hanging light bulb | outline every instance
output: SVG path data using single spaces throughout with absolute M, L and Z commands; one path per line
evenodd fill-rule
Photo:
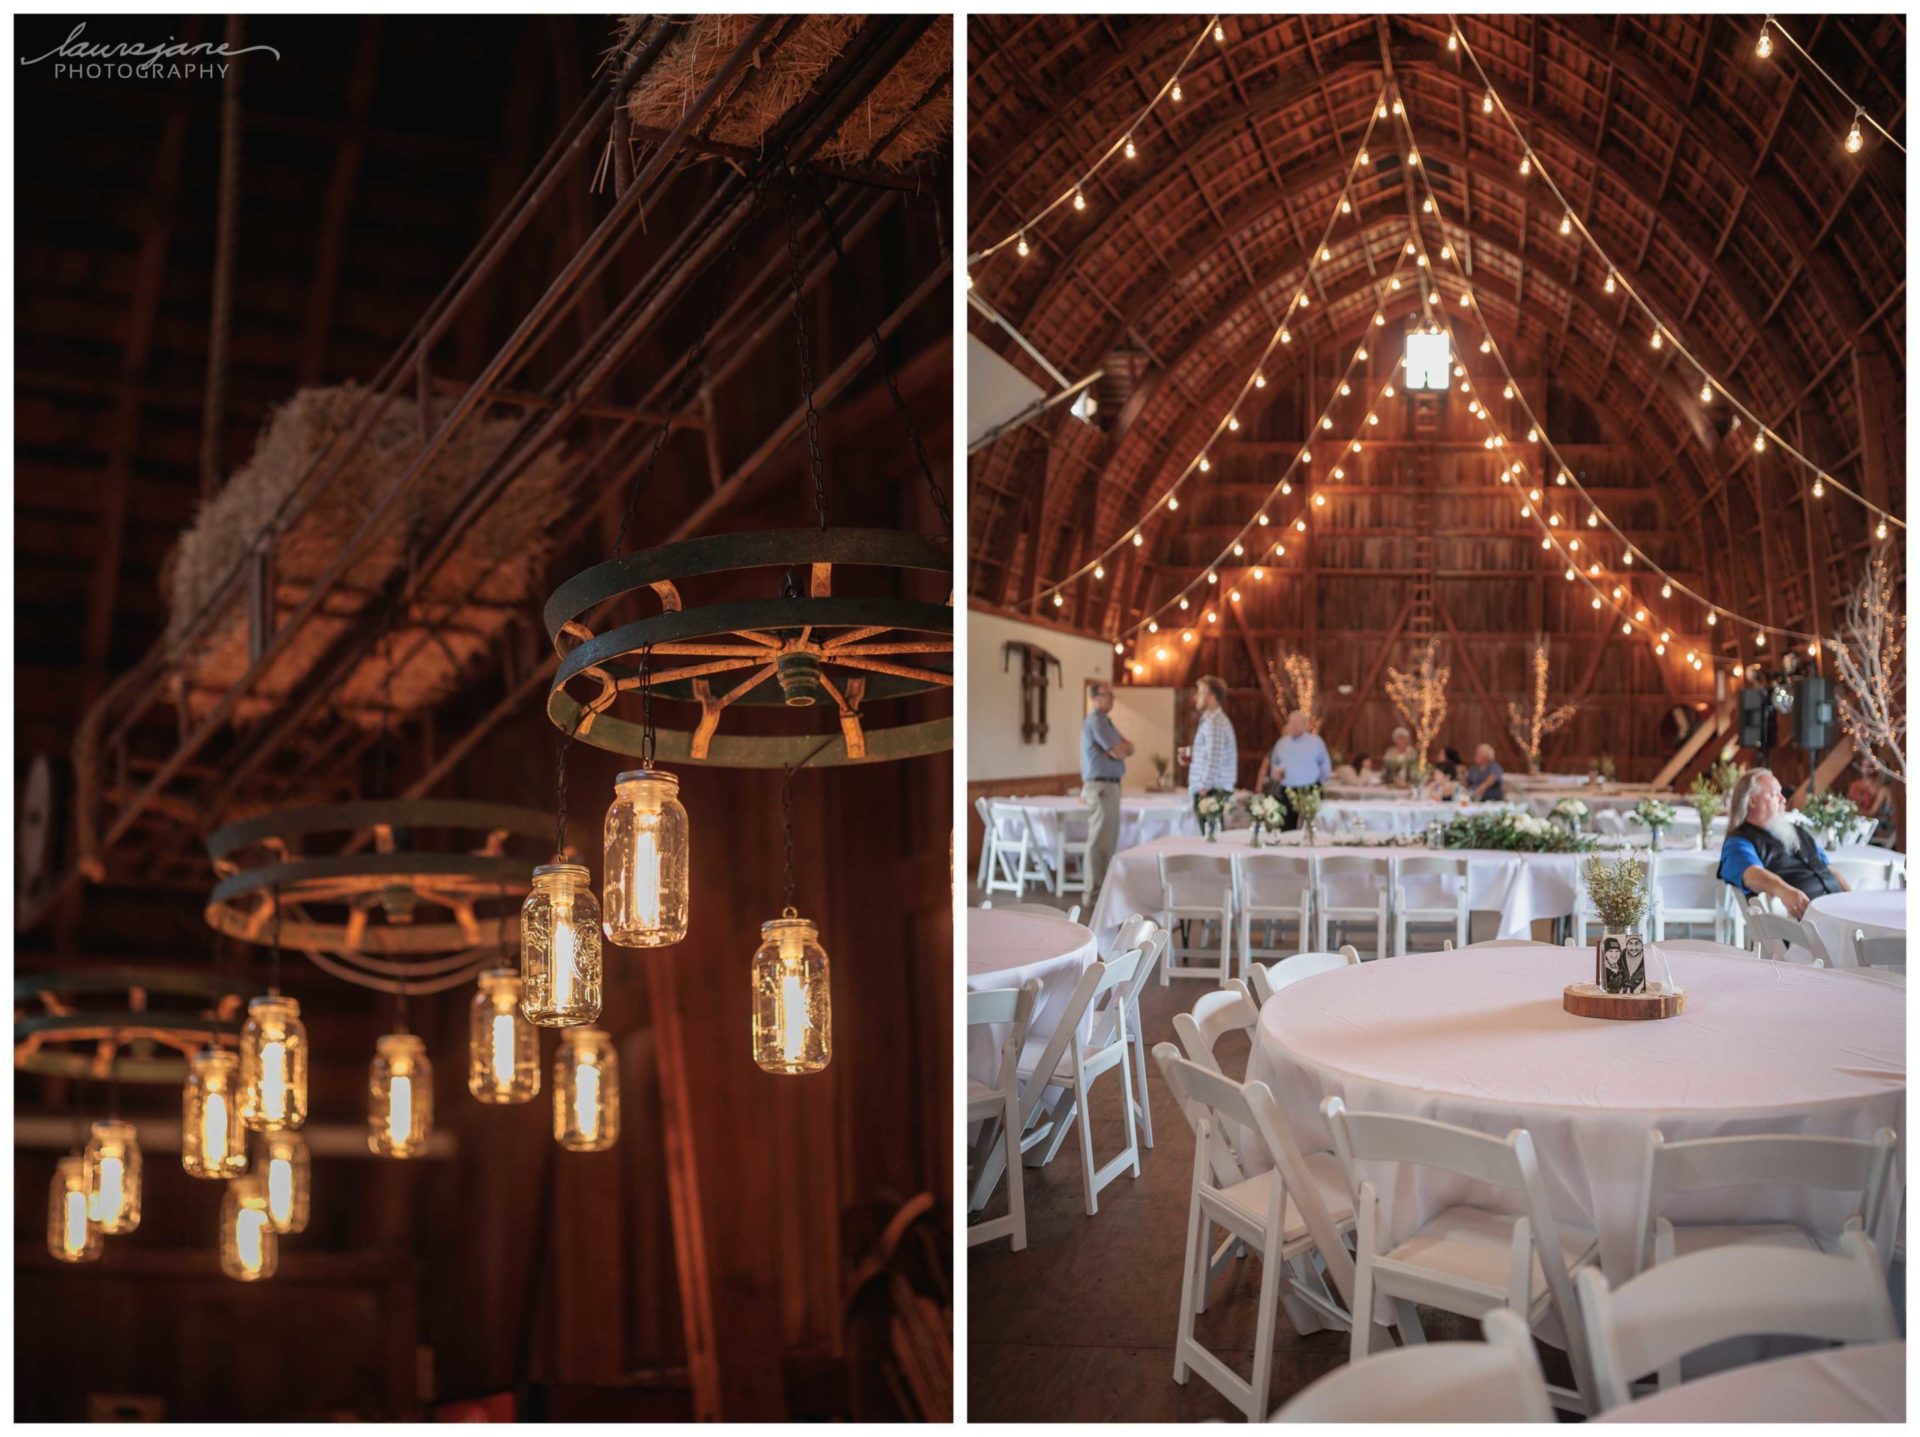
M 1157 633 L 1159 628 L 1157 621 L 1150 620 L 1147 625 L 1147 631 L 1150 633 Z
M 1292 337 L 1290 331 L 1286 326 L 1282 326 L 1279 332 L 1279 339 L 1282 344 L 1290 344 Z
M 285 1235 L 303 1232 L 309 1222 L 311 1201 L 310 1154 L 304 1137 L 295 1130 L 280 1130 L 263 1135 L 263 1169 L 269 1222 L 276 1233 Z
M 1636 608 L 1634 616 L 1635 621 L 1644 623 L 1646 619 L 1646 611 L 1642 608 Z
M 1671 598 L 1672 594 L 1672 587 L 1671 583 L 1663 583 L 1661 590 L 1661 596 L 1664 598 Z
M 1364 148 L 1359 152 L 1358 161 L 1360 165 L 1365 166 L 1370 165 L 1370 153 Z
M 1713 395 L 1713 391 L 1710 383 L 1704 381 L 1699 392 L 1700 401 L 1704 404 L 1711 403 Z
M 1226 35 L 1223 27 L 1220 23 L 1216 22 L 1213 31 L 1213 37 L 1216 43 L 1224 44 L 1226 39 Z
M 1590 578 L 1598 578 L 1602 572 L 1601 567 L 1598 562 L 1592 562 L 1589 567 L 1588 573 Z
M 1256 371 L 1254 378 L 1254 384 L 1257 389 L 1265 389 L 1267 382 L 1263 371 Z
M 1402 116 L 1405 112 L 1403 103 L 1400 99 L 1396 98 L 1392 105 L 1392 113 L 1396 116 Z
M 1124 655 L 1125 649 L 1124 643 L 1117 641 L 1114 645 L 1114 653 Z
M 1410 168 L 1417 168 L 1420 163 L 1420 159 L 1417 149 L 1410 149 L 1408 155 L 1408 164 Z
M 433 1117 L 432 1070 L 420 1037 L 401 1030 L 379 1037 L 369 1072 L 369 1148 L 375 1155 L 405 1158 L 423 1153 L 431 1134 Z
M 752 961 L 754 1061 L 764 1070 L 786 1076 L 820 1072 L 829 1063 L 831 1047 L 828 955 L 820 945 L 814 924 L 788 905 L 780 918 L 762 924 L 763 940 Z
M 1576 570 L 1570 566 L 1564 572 L 1564 579 L 1569 582 L 1575 581 L 1576 576 Z
M 1229 414 L 1227 422 L 1227 427 L 1230 431 L 1237 432 L 1241 427 L 1236 414 Z
M 1753 442 L 1753 446 L 1754 452 L 1759 453 L 1764 452 L 1766 448 L 1766 438 L 1764 428 L 1756 433 Z
M 1203 453 L 1199 458 L 1197 466 L 1200 472 L 1204 473 L 1210 471 L 1211 466 L 1209 457 Z M 1177 507 L 1177 500 L 1173 500 L 1169 507 Z
M 523 904 L 521 919 L 523 1011 L 529 1021 L 544 1026 L 573 1026 L 593 1022 L 600 1013 L 602 969 L 600 911 L 590 887 L 588 869 L 582 864 L 555 862 L 534 868 L 531 889 Z M 629 857 L 628 868 L 643 859 L 637 844 Z M 644 858 L 657 862 L 661 854 L 656 848 Z M 609 874 L 623 873 L 609 861 Z M 622 883 L 634 876 L 625 872 Z
M 1764 60 L 1770 58 L 1773 52 L 1773 47 L 1768 22 L 1764 21 L 1755 48 L 1755 53 L 1758 58 Z
M 1331 260 L 1331 253 L 1330 248 L 1323 247 L 1319 256 L 1321 262 L 1327 262 Z
M 597 1028 L 576 1028 L 565 1031 L 553 1065 L 553 1131 L 556 1142 L 569 1151 L 592 1152 L 609 1150 L 618 1142 L 620 1125 L 619 1069 L 617 1054 L 609 1033 Z
M 1356 362 L 1365 362 L 1368 357 L 1368 352 L 1363 345 L 1357 349 L 1355 357 Z
M 1240 557 L 1244 555 L 1244 545 L 1239 541 L 1235 541 L 1232 547 L 1232 552 L 1235 557 Z
M 1351 203 L 1347 197 L 1343 196 L 1340 203 L 1340 213 L 1344 214 L 1351 214 L 1352 210 Z
M 1663 346 L 1663 336 L 1661 330 L 1657 325 L 1652 332 L 1650 339 L 1650 347 L 1655 350 L 1660 350 Z
M 1594 595 L 1591 601 L 1591 607 L 1597 611 L 1602 608 L 1602 600 L 1598 595 Z
M 51 1255 L 57 1260 L 69 1263 L 94 1261 L 101 1255 L 103 1240 L 99 1226 L 90 1217 L 90 1203 L 83 1155 L 76 1153 L 61 1157 L 57 1162 L 49 1196 L 48 1245 Z
M 1458 50 L 1459 40 L 1457 33 L 1449 33 L 1447 48 L 1450 53 Z
M 1178 606 L 1182 611 L 1187 610 L 1190 606 L 1188 598 L 1183 594 L 1178 601 Z
M 1576 538 L 1570 541 L 1568 548 L 1570 552 L 1578 552 L 1580 545 L 1580 540 Z
M 1433 198 L 1429 197 L 1422 201 L 1422 212 L 1428 214 L 1432 214 L 1434 210 Z
M 1530 154 L 1524 154 L 1519 166 L 1519 174 L 1523 177 L 1530 175 L 1532 168 Z
M 1556 484 L 1563 487 L 1568 485 L 1570 481 L 1570 472 L 1562 468 L 1556 476 Z
M 1755 647 L 1764 647 L 1766 643 L 1766 634 L 1764 630 L 1760 630 L 1755 633 L 1754 641 Z
M 1718 620 L 1716 611 L 1710 610 L 1708 615 L 1706 621 L 1709 626 L 1717 626 Z
M 297 1000 L 273 993 L 251 999 L 240 1045 L 240 1115 L 246 1127 L 260 1132 L 303 1126 L 308 1106 L 308 1041 Z
M 1217 585 L 1219 581 L 1217 571 L 1209 570 L 1207 577 L 1207 582 L 1211 585 Z
M 1170 512 L 1178 511 L 1179 505 L 1178 497 L 1170 494 L 1167 499 L 1167 507 Z M 1063 601 L 1056 594 L 1056 607 L 1060 607 Z M 1208 466 L 1203 463 L 1201 467 L 1204 471 Z
M 1634 559 L 1633 551 L 1629 548 L 1623 551 L 1622 560 L 1623 566 L 1632 566 Z
M 141 1219 L 142 1189 L 142 1156 L 134 1124 L 120 1120 L 94 1121 L 83 1155 L 88 1221 L 106 1235 L 122 1235 L 136 1231 Z
M 1131 160 L 1135 158 L 1137 153 L 1135 144 L 1130 134 L 1125 138 L 1124 149 L 1125 158 Z
M 1875 534 L 1876 539 L 1883 540 L 1887 538 L 1887 526 L 1883 517 L 1876 525 Z
M 615 780 L 615 796 L 604 823 L 605 884 L 603 929 L 609 940 L 623 947 L 660 947 L 683 940 L 688 928 L 689 828 L 687 811 L 678 799 L 678 777 L 664 770 L 646 768 L 620 773 Z M 805 706 L 809 699 L 796 684 L 786 691 L 789 706 Z
M 1073 194 L 1073 207 L 1076 212 L 1084 212 L 1087 204 L 1083 191 L 1077 185 Z
M 1573 221 L 1570 211 L 1564 214 L 1559 224 L 1559 233 L 1563 236 L 1570 235 L 1572 231 Z
M 1171 99 L 1176 103 L 1180 103 L 1183 99 L 1183 92 L 1179 81 L 1176 79 L 1173 84 L 1171 91 Z
M 1823 476 L 1817 475 L 1813 483 L 1811 490 L 1812 496 L 1817 499 L 1823 497 L 1824 491 Z
M 183 1095 L 182 1166 L 188 1175 L 223 1180 L 247 1171 L 245 1128 L 241 1120 L 239 1094 L 239 1059 L 233 1052 L 209 1047 L 192 1057 Z
M 1484 114 L 1489 114 L 1493 113 L 1494 105 L 1494 98 L 1490 90 L 1484 94 L 1481 107 Z
M 537 1031 L 521 1012 L 522 981 L 517 971 L 498 967 L 481 973 L 469 1009 L 469 1092 L 479 1101 L 490 1104 L 512 1104 L 530 1101 L 539 1091 L 539 1052 Z
M 1262 527 L 1267 527 L 1270 523 L 1270 519 L 1266 513 L 1263 511 L 1257 515 L 1257 524 Z M 1335 471 L 1337 477 L 1339 471 Z
M 1863 146 L 1863 136 L 1860 124 L 1863 111 L 1857 108 L 1844 143 L 1846 151 L 1850 154 L 1858 154 Z
M 240 1281 L 252 1282 L 272 1277 L 277 1269 L 278 1237 L 271 1223 L 265 1184 L 256 1175 L 234 1178 L 223 1195 L 220 1220 L 220 1266 L 225 1275 Z
M 1609 270 L 1605 279 L 1603 286 L 1603 292 L 1610 295 L 1616 292 L 1616 277 L 1613 271 Z
M 1143 536 L 1137 529 L 1132 535 L 1132 542 L 1135 547 L 1143 545 L 1144 541 Z
M 1021 233 L 1017 239 L 1016 248 L 1017 255 L 1022 258 L 1027 257 L 1030 252 L 1030 247 L 1023 233 Z
M 1450 260 L 1454 257 L 1450 244 L 1443 244 L 1440 251 L 1441 258 L 1444 260 Z

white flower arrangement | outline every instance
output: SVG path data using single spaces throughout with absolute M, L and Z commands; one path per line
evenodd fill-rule
M 1577 823 L 1586 819 L 1590 811 L 1588 805 L 1582 800 L 1571 797 L 1566 797 L 1557 801 L 1551 810 L 1552 816 L 1569 820 Z
M 1248 815 L 1254 827 L 1258 829 L 1278 829 L 1283 825 L 1285 816 L 1285 805 L 1280 799 L 1272 795 L 1262 793 L 1250 795 L 1246 804 Z
M 1636 805 L 1633 811 L 1636 818 L 1649 829 L 1657 831 L 1673 826 L 1677 812 L 1672 805 L 1654 798 L 1643 798 Z
M 1505 816 L 1505 824 L 1519 834 L 1533 838 L 1544 837 L 1552 832 L 1552 825 L 1547 820 L 1528 813 L 1522 813 L 1509 811 Z
M 1209 818 L 1218 816 L 1224 809 L 1224 801 L 1214 793 L 1209 792 L 1201 795 L 1196 802 L 1196 809 L 1200 816 Z

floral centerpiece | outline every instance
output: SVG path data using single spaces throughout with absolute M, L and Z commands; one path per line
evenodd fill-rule
M 1588 818 L 1590 810 L 1583 800 L 1566 796 L 1557 801 L 1551 809 L 1551 816 L 1560 820 L 1566 824 L 1570 832 L 1578 834 L 1582 824 Z
M 1606 930 L 1596 944 L 1596 984 L 1607 994 L 1645 992 L 1645 947 L 1639 935 L 1631 931 L 1646 912 L 1649 897 L 1647 868 L 1632 858 L 1610 860 L 1596 856 L 1585 859 L 1581 866 L 1587 897 Z
M 1165 755 L 1155 754 L 1150 758 L 1156 773 L 1156 789 L 1163 791 L 1170 787 L 1170 761 Z
M 1617 766 L 1614 757 L 1608 752 L 1603 751 L 1597 756 L 1596 763 L 1597 774 L 1602 784 L 1611 782 L 1616 778 Z
M 1194 797 L 1194 812 L 1202 835 L 1209 841 L 1215 841 L 1224 825 L 1233 797 L 1232 791 L 1224 788 L 1209 788 L 1197 792 Z
M 1651 848 L 1657 852 L 1662 847 L 1662 833 L 1674 823 L 1676 812 L 1672 805 L 1658 799 L 1648 797 L 1640 799 L 1633 811 L 1635 817 L 1650 830 L 1652 835 Z
M 1278 833 L 1284 825 L 1286 805 L 1280 797 L 1266 793 L 1255 793 L 1248 797 L 1246 805 L 1252 828 L 1252 845 L 1256 848 L 1261 847 L 1261 837 L 1264 832 Z
M 1699 817 L 1701 834 L 1700 845 L 1703 850 L 1708 846 L 1711 822 L 1722 811 L 1723 799 L 1721 792 L 1710 773 L 1702 773 L 1694 779 L 1689 791 L 1689 801 Z
M 1312 845 L 1315 839 L 1315 824 L 1324 802 L 1323 791 L 1318 785 L 1289 790 L 1289 801 L 1304 831 L 1307 844 Z
M 1799 811 L 1799 818 L 1813 831 L 1824 848 L 1832 849 L 1845 839 L 1860 816 L 1858 806 L 1848 798 L 1831 789 L 1810 794 Z
M 1538 853 L 1590 852 L 1597 846 L 1596 840 L 1576 833 L 1563 826 L 1524 812 L 1508 810 L 1496 813 L 1482 813 L 1455 818 L 1439 828 L 1436 835 L 1438 845 L 1445 848 Z

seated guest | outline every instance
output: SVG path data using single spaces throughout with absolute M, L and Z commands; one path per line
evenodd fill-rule
M 1355 784 L 1372 781 L 1377 777 L 1369 766 L 1369 754 L 1360 754 L 1354 761 L 1336 764 L 1333 774 L 1334 781 L 1342 783 Z
M 1891 786 L 1882 779 L 1870 774 L 1862 773 L 1848 788 L 1847 797 L 1855 804 L 1863 818 L 1875 819 L 1875 828 L 1868 841 L 1875 843 L 1890 842 L 1894 832 L 1894 814 Z
M 1467 769 L 1464 781 L 1467 798 L 1471 801 L 1502 801 L 1504 797 L 1504 770 L 1497 760 L 1493 745 L 1484 742 L 1476 747 L 1474 764 Z
M 1390 785 L 1407 785 L 1411 783 L 1414 764 L 1419 756 L 1412 746 L 1410 731 L 1404 727 L 1397 727 L 1393 730 L 1391 744 L 1383 756 L 1382 767 L 1385 782 Z
M 1811 898 L 1848 890 L 1848 884 L 1828 867 L 1828 859 L 1809 830 L 1795 823 L 1788 813 L 1781 784 L 1768 769 L 1751 769 L 1737 780 L 1729 796 L 1728 832 L 1723 843 L 1718 877 L 1747 896 L 1764 894 L 1777 898 L 1796 921 L 1803 916 Z
M 1323 785 L 1333 774 L 1331 759 L 1324 740 L 1309 731 L 1309 721 L 1305 712 L 1296 710 L 1287 717 L 1282 736 L 1262 761 L 1256 781 L 1256 791 L 1276 792 L 1287 801 L 1286 827 L 1291 829 L 1297 826 L 1296 811 L 1290 799 L 1291 790 Z
M 1435 763 L 1422 793 L 1427 800 L 1442 801 L 1451 801 L 1461 793 L 1460 779 L 1464 766 L 1457 751 L 1448 747 L 1443 749 L 1443 757 Z

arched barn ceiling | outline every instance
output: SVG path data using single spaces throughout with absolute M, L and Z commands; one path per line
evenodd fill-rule
M 1559 232 L 1563 212 L 1540 178 L 1520 176 L 1521 147 L 1437 16 L 1223 16 L 1225 44 L 1204 41 L 1182 73 L 1182 102 L 1160 102 L 1134 135 L 1138 158 L 1108 163 L 1087 185 L 1084 213 L 1064 206 L 1031 228 L 1027 257 L 1009 247 L 970 266 L 972 288 L 1070 378 L 1104 367 L 1097 424 L 1053 410 L 974 455 L 970 499 L 971 586 L 975 601 L 1024 609 L 1130 529 L 1211 435 L 1304 281 L 1313 303 L 1270 361 L 1259 434 L 1298 441 L 1375 310 L 1377 289 L 1415 223 L 1428 250 L 1457 243 L 1487 325 L 1561 439 L 1606 444 L 1630 459 L 1606 508 L 1635 543 L 1728 607 L 1794 628 L 1824 622 L 1857 575 L 1877 521 L 1857 503 L 1806 497 L 1810 475 L 1775 452 L 1757 457 L 1726 404 L 1702 405 L 1699 374 L 1669 345 L 1660 351 L 1591 248 Z M 1755 57 L 1761 16 L 1462 16 L 1461 30 L 1542 164 L 1614 264 L 1734 395 L 1851 489 L 1904 517 L 1904 158 L 1877 137 L 1857 156 L 1843 151 L 1848 109 L 1793 56 Z M 985 249 L 1063 192 L 1142 110 L 1196 39 L 1197 16 L 975 16 L 970 24 L 969 250 Z M 1215 465 L 1211 483 L 1243 497 L 1208 501 L 1208 476 L 1190 478 L 1179 513 L 1154 512 L 1142 551 L 1097 592 L 1080 582 L 1045 612 L 1092 632 L 1123 633 L 1180 589 L 1219 547 L 1180 537 L 1207 515 L 1229 536 L 1251 506 L 1229 465 Z M 1794 16 L 1795 35 L 1875 118 L 1901 137 L 1905 38 L 1902 16 Z M 1425 216 L 1396 131 L 1381 127 L 1321 263 L 1307 266 L 1388 80 L 1402 98 L 1440 213 Z M 972 314 L 972 333 L 1046 389 L 1053 384 L 1002 330 Z M 1388 299 L 1386 336 L 1420 305 L 1412 285 Z

